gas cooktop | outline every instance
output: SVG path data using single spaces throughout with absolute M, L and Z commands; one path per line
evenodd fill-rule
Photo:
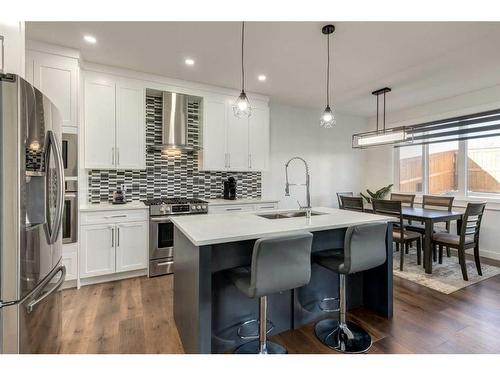
M 200 214 L 209 212 L 207 202 L 196 198 L 156 198 L 154 199 L 144 201 L 144 204 L 150 207 L 150 216 L 159 216 L 177 214 Z

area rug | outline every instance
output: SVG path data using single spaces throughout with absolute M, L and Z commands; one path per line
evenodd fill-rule
M 399 252 L 394 253 L 393 265 L 394 275 L 427 287 L 445 294 L 449 294 L 466 287 L 494 276 L 500 274 L 500 268 L 482 263 L 481 265 L 483 276 L 479 276 L 474 262 L 467 260 L 466 263 L 469 281 L 464 281 L 462 277 L 461 268 L 456 255 L 449 258 L 444 253 L 442 265 L 437 262 L 433 263 L 433 274 L 426 274 L 422 266 L 417 264 L 416 249 L 411 249 L 409 254 L 405 254 L 405 262 L 403 271 L 399 270 L 400 257 Z

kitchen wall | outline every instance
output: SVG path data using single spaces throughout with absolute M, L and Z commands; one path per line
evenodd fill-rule
M 285 162 L 294 156 L 299 156 L 305 159 L 309 164 L 311 180 L 311 200 L 313 206 L 323 206 L 332 207 L 337 206 L 336 191 L 350 191 L 359 192 L 364 182 L 364 153 L 351 149 L 351 137 L 352 133 L 365 130 L 367 126 L 367 120 L 359 117 L 337 114 L 337 125 L 331 129 L 320 128 L 319 121 L 321 110 L 295 107 L 271 102 L 270 109 L 270 169 L 262 174 L 262 192 L 264 197 L 280 200 L 280 208 L 297 208 L 297 200 L 305 206 L 305 186 L 290 186 L 290 197 L 284 197 L 285 177 Z M 304 166 L 298 161 L 293 161 L 289 168 L 289 182 L 294 183 L 304 183 Z
M 146 159 L 146 170 L 90 170 L 88 174 L 88 200 L 92 203 L 98 203 L 104 201 L 111 201 L 113 192 L 121 185 L 125 184 L 129 190 L 127 196 L 127 200 L 141 200 L 164 197 L 184 197 L 219 198 L 222 193 L 222 181 L 231 175 L 238 180 L 237 191 L 237 198 L 243 198 L 250 197 L 257 198 L 261 196 L 261 174 L 257 172 L 236 173 L 224 172 L 207 172 L 198 170 L 198 152 L 184 154 L 180 157 L 172 157 L 164 158 L 159 151 L 147 152 Z M 160 97 L 152 96 L 147 96 L 146 105 L 146 148 L 155 144 L 161 144 L 162 136 L 162 101 Z M 199 131 L 199 104 L 191 101 L 188 105 L 188 145 L 198 146 L 200 138 Z
M 500 85 L 496 85 L 484 89 L 418 106 L 403 111 L 387 113 L 387 127 L 416 124 L 423 122 L 500 108 Z M 394 166 L 392 147 L 383 146 L 375 148 L 364 150 L 365 165 L 364 180 L 363 184 L 374 189 L 392 182 Z M 498 230 L 500 226 L 500 202 L 489 201 L 484 216 L 481 229 L 480 245 L 481 255 L 490 258 L 500 260 L 500 250 Z M 464 197 L 456 197 L 455 202 L 456 209 L 463 210 L 469 200 Z M 375 128 L 375 118 L 371 118 L 370 127 Z

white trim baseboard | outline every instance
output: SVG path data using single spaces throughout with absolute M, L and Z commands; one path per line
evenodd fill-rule
M 147 268 L 128 272 L 116 273 L 112 274 L 80 279 L 80 286 L 84 286 L 114 281 L 130 278 L 143 276 L 147 276 Z

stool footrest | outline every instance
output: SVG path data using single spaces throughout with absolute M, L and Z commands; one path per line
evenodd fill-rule
M 242 323 L 238 329 L 237 333 L 240 338 L 245 339 L 259 339 L 259 319 L 251 319 Z M 274 329 L 274 324 L 269 320 L 267 320 L 267 335 Z
M 319 303 L 319 307 L 322 311 L 327 312 L 339 312 L 340 308 L 339 304 L 340 302 L 339 298 L 335 297 L 327 297 L 322 299 Z

